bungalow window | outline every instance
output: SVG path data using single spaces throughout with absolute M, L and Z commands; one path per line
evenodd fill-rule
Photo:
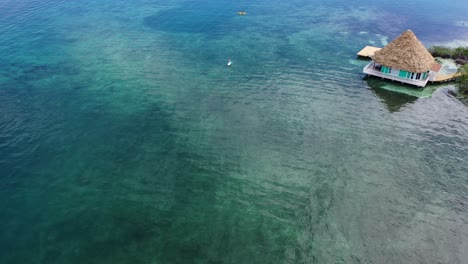
M 399 73 L 399 77 L 403 78 L 407 78 L 407 76 L 408 72 L 403 70 L 400 70 Z
M 414 79 L 414 73 L 411 73 L 411 79 Z
M 380 71 L 381 71 L 382 65 L 379 64 L 374 62 L 374 69 Z
M 428 72 L 424 72 L 423 75 L 423 79 L 426 79 Z
M 421 77 L 421 73 L 417 73 L 416 75 L 416 79 L 419 80 Z

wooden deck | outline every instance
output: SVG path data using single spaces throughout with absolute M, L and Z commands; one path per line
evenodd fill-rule
M 460 74 L 462 73 L 455 73 L 451 74 L 438 74 L 432 82 L 446 82 L 454 80 L 462 75 Z
M 367 46 L 362 49 L 362 50 L 357 53 L 358 56 L 362 57 L 366 57 L 371 58 L 374 54 L 377 51 L 381 49 L 381 48 L 376 47 L 372 46 Z

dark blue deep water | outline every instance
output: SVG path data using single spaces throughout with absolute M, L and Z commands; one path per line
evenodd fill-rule
M 453 84 L 433 86 L 405 94 L 392 92 L 384 88 L 394 85 L 363 76 L 365 61 L 356 59 L 356 52 L 367 45 L 383 46 L 407 29 L 412 29 L 425 45 L 468 46 L 468 2 L 464 0 L 432 1 L 308 1 L 130 0 L 2 0 L 0 6 L 0 263 L 298 263 L 468 263 L 468 108 L 447 93 Z M 237 16 L 236 11 L 247 11 L 247 16 Z M 232 58 L 232 67 L 226 67 L 227 57 Z

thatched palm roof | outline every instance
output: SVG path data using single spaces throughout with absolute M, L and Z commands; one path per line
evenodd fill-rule
M 411 30 L 407 30 L 386 46 L 374 54 L 373 59 L 378 63 L 390 67 L 417 73 L 429 71 L 436 61 L 428 51 L 417 38 Z

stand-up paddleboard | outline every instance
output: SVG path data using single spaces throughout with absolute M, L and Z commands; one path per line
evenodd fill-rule
M 227 66 L 231 66 L 232 63 L 229 57 L 228 59 Z

